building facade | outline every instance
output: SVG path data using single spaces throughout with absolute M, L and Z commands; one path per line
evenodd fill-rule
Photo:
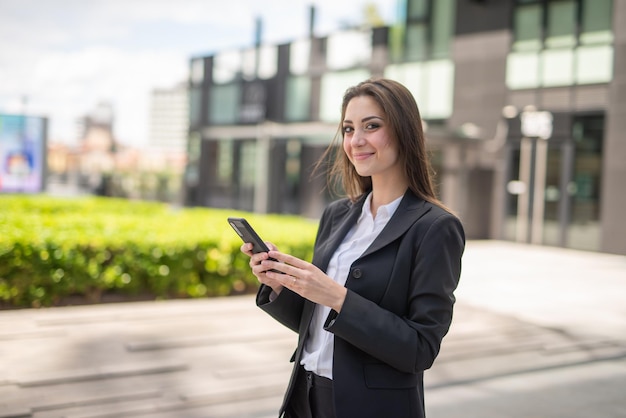
M 164 88 L 156 89 L 151 92 L 150 115 L 150 135 L 149 142 L 151 148 L 174 153 L 181 153 L 185 151 L 186 147 L 187 136 L 189 128 L 188 121 L 189 110 L 188 87 L 186 83 L 182 83 L 171 88 Z
M 626 2 L 618 0 L 407 0 L 400 2 L 398 22 L 390 26 L 344 30 L 321 37 L 312 36 L 281 45 L 258 45 L 190 59 L 188 164 L 185 175 L 185 199 L 187 204 L 267 212 L 295 213 L 316 218 L 332 196 L 325 187 L 325 176 L 312 175 L 312 168 L 338 131 L 341 95 L 346 88 L 374 75 L 398 79 L 414 93 L 426 124 L 426 136 L 437 174 L 438 191 L 442 200 L 460 214 L 470 239 L 492 238 L 626 254 L 626 224 L 620 217 L 626 198 L 626 143 L 622 137 L 626 122 Z

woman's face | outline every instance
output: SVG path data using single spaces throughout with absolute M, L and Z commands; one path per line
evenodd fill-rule
M 369 96 L 357 96 L 350 100 L 347 105 L 344 119 L 342 123 L 343 139 L 343 147 L 346 154 L 360 176 L 367 177 L 371 176 L 373 181 L 377 178 L 383 179 L 386 177 L 393 178 L 401 174 L 399 163 L 397 143 L 392 136 L 386 120 L 386 116 L 375 100 Z

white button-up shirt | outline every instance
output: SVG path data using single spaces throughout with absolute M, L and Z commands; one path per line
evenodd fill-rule
M 345 285 L 351 266 L 354 262 L 371 244 L 384 228 L 400 204 L 402 196 L 390 203 L 379 208 L 374 219 L 371 210 L 371 202 L 372 194 L 370 193 L 364 202 L 361 214 L 356 223 L 347 234 L 329 262 L 326 274 L 341 285 Z M 330 307 L 316 304 L 313 317 L 309 327 L 309 333 L 304 348 L 301 363 L 306 370 L 311 371 L 318 375 L 332 379 L 332 370 L 334 335 L 323 329 L 324 323 L 330 312 Z

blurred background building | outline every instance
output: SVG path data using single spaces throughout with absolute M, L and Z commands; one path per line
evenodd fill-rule
M 151 97 L 150 124 L 150 148 L 157 149 L 165 151 L 171 155 L 174 154 L 179 156 L 186 153 L 186 146 L 188 131 L 188 112 L 189 114 L 188 88 L 187 83 L 182 83 L 169 89 L 162 88 L 153 90 Z
M 183 84 L 170 89 L 157 89 L 152 92 L 150 103 L 150 140 L 148 146 L 141 148 L 123 145 L 116 139 L 114 131 L 114 110 L 110 103 L 102 102 L 77 121 L 78 143 L 74 145 L 53 142 L 48 144 L 47 157 L 48 172 L 45 181 L 45 187 L 49 193 L 60 195 L 95 194 L 103 196 L 155 200 L 176 203 L 180 201 L 180 191 L 182 176 L 186 162 L 186 143 L 188 131 L 188 110 L 187 85 Z
M 626 129 L 626 2 L 603 0 L 399 0 L 399 16 L 396 24 L 381 26 L 374 9 L 365 23 L 320 37 L 315 35 L 315 9 L 310 10 L 310 36 L 277 45 L 262 42 L 262 22 L 258 22 L 254 46 L 190 58 L 188 160 L 183 181 L 185 204 L 269 212 L 294 213 L 317 218 L 330 198 L 323 177 L 311 178 L 311 169 L 338 130 L 341 97 L 346 88 L 372 76 L 385 76 L 402 82 L 414 93 L 427 126 L 426 134 L 436 170 L 439 197 L 462 216 L 469 239 L 490 238 L 626 254 L 626 225 L 621 216 L 626 203 L 626 146 L 622 134 Z

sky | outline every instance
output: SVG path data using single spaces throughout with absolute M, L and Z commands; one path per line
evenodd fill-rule
M 41 0 L 0 0 L 0 113 L 45 116 L 49 121 L 49 142 L 76 143 L 78 135 L 77 120 L 95 109 L 99 102 L 112 103 L 114 114 L 114 135 L 120 143 L 143 148 L 148 145 L 150 93 L 155 88 L 168 88 L 187 80 L 190 57 L 209 55 L 222 50 L 245 48 L 254 44 L 256 18 L 263 20 L 263 42 L 278 44 L 308 36 L 309 6 L 316 5 L 316 35 L 324 35 L 344 26 L 363 22 L 365 4 L 375 4 L 384 20 L 390 23 L 397 17 L 398 0 Z

